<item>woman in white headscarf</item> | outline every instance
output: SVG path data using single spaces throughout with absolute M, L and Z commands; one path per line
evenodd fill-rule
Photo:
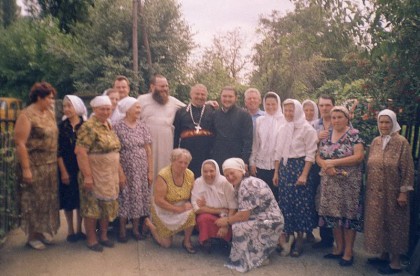
M 263 103 L 265 112 L 265 116 L 261 116 L 256 119 L 256 130 L 254 131 L 254 135 L 252 151 L 250 162 L 251 169 L 250 170 L 251 175 L 259 178 L 263 180 L 268 184 L 272 191 L 276 200 L 278 200 L 278 188 L 273 183 L 275 158 L 274 154 L 275 150 L 278 132 L 281 125 L 285 122 L 281 106 L 280 98 L 275 92 L 269 92 L 264 96 Z
M 284 224 L 283 216 L 273 195 L 270 189 L 266 183 L 260 179 L 251 176 L 246 178 L 245 173 L 245 164 L 243 160 L 239 158 L 230 158 L 225 161 L 222 166 L 225 177 L 234 187 L 237 198 L 238 206 L 238 211 L 233 215 L 217 219 L 216 224 L 220 227 L 225 227 L 231 225 L 233 236 L 229 262 L 225 265 L 227 268 L 241 272 L 246 272 L 252 269 L 265 265 L 269 263 L 269 255 L 275 248 Z
M 292 99 L 288 99 L 283 102 L 283 107 L 286 123 L 280 128 L 278 137 L 276 150 L 275 175 L 278 176 L 279 198 L 279 205 L 285 217 L 285 228 L 286 240 L 294 237 L 294 233 L 297 232 L 297 236 L 294 249 L 291 253 L 291 257 L 299 257 L 303 251 L 303 233 L 310 232 L 316 227 L 316 214 L 314 198 L 315 184 L 310 173 L 311 167 L 315 161 L 318 140 L 316 130 L 306 121 L 302 106 L 299 101 Z M 290 247 L 286 247 L 285 240 L 281 239 L 280 243 L 284 251 L 282 255 L 288 255 Z
M 313 101 L 308 99 L 302 102 L 302 105 L 304 112 L 306 120 L 312 125 L 313 123 L 314 122 L 319 119 L 319 112 L 317 104 Z
M 67 222 L 68 227 L 67 242 L 75 242 L 86 237 L 81 230 L 81 222 L 82 220 L 79 211 L 80 205 L 79 194 L 78 175 L 79 169 L 74 151 L 76 144 L 78 130 L 87 118 L 87 110 L 82 100 L 78 97 L 74 95 L 66 95 L 63 100 L 63 111 L 64 115 L 58 127 L 59 131 L 58 146 L 59 189 L 60 209 L 64 209 L 64 212 Z M 73 210 L 76 210 L 77 216 L 77 221 L 76 232 L 74 231 L 73 222 Z
M 370 147 L 367 168 L 367 179 L 365 219 L 365 246 L 368 252 L 383 254 L 378 258 L 374 258 L 368 259 L 368 263 L 375 265 L 384 265 L 378 269 L 380 274 L 393 274 L 401 272 L 400 255 L 406 253 L 408 249 L 409 239 L 410 210 L 408 202 L 408 192 L 413 191 L 414 172 L 414 168 L 410 145 L 406 139 L 397 132 L 401 129 L 397 121 L 395 113 L 391 110 L 385 109 L 378 114 L 378 128 L 381 135 L 374 139 Z
M 118 213 L 120 222 L 118 241 L 123 243 L 127 242 L 126 227 L 127 219 L 132 220 L 133 228 L 133 238 L 137 240 L 145 239 L 145 235 L 139 230 L 140 219 L 150 216 L 150 208 L 151 187 L 153 176 L 153 167 L 151 147 L 151 136 L 148 128 L 140 118 L 141 107 L 139 101 L 132 97 L 126 97 L 118 103 L 119 112 L 124 117 L 114 125 L 114 129 L 121 143 L 120 162 L 127 179 L 127 185 L 120 191 L 119 198 L 119 209 Z
M 201 169 L 201 176 L 195 180 L 192 191 L 191 202 L 196 215 L 196 220 L 199 232 L 199 242 L 209 253 L 211 249 L 211 238 L 221 238 L 228 242 L 231 240 L 231 230 L 227 227 L 219 227 L 214 223 L 218 218 L 230 215 L 233 215 L 237 208 L 237 202 L 234 193 L 233 187 L 220 172 L 219 166 L 215 160 L 209 159 L 203 162 Z

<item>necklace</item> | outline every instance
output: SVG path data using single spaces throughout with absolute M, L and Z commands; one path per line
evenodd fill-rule
M 201 123 L 201 122 L 205 109 L 206 106 L 204 105 L 202 108 L 199 119 L 198 123 L 195 122 L 192 112 L 192 107 L 190 102 L 187 108 L 187 110 L 189 109 L 190 116 L 194 125 L 195 125 L 195 132 L 197 133 L 202 129 L 200 125 Z

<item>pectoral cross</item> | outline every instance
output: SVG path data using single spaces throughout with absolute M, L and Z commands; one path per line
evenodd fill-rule
M 199 132 L 202 128 L 201 129 L 200 125 L 196 125 L 195 127 L 196 131 L 194 132 L 198 133 L 199 133 Z

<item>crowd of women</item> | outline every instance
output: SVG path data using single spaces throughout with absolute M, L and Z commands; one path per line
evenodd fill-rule
M 119 217 L 118 242 L 128 242 L 127 222 L 132 221 L 132 237 L 136 240 L 145 239 L 148 230 L 158 244 L 165 248 L 171 246 L 174 234 L 184 231 L 183 248 L 192 255 L 197 251 L 191 240 L 194 228 L 198 229 L 200 245 L 209 253 L 213 239 L 220 239 L 231 246 L 230 258 L 225 267 L 242 272 L 267 264 L 271 253 L 277 248 L 283 256 L 299 257 L 303 252 L 304 237 L 312 235 L 313 229 L 319 226 L 333 229 L 335 247 L 325 258 L 338 261 L 340 266 L 351 266 L 354 260 L 353 249 L 356 232 L 364 231 L 367 252 L 382 254 L 367 261 L 377 266 L 380 274 L 392 274 L 401 272 L 400 257 L 408 248 L 409 209 L 407 193 L 413 190 L 414 165 L 407 140 L 399 134 L 400 127 L 393 111 L 386 109 L 377 114 L 379 136 L 372 141 L 367 158 L 365 156 L 365 143 L 351 123 L 351 115 L 344 106 L 335 106 L 332 97 L 322 96 L 323 105 L 307 100 L 302 103 L 294 99 L 287 99 L 282 102 L 275 92 L 267 92 L 263 99 L 265 114 L 256 120 L 252 152 L 249 169 L 241 158 L 230 158 L 220 164 L 210 159 L 203 161 L 200 177 L 196 179 L 188 167 L 192 157 L 186 149 L 173 149 L 168 166 L 159 171 L 157 177 L 153 180 L 152 139 L 147 127 L 140 117 L 141 102 L 131 97 L 111 101 L 113 91 L 107 91 L 106 95 L 95 97 L 90 103 L 94 113 L 89 118 L 83 101 L 75 95 L 66 95 L 63 101 L 63 118 L 57 127 L 52 107 L 56 91 L 49 83 L 41 82 L 34 85 L 30 92 L 30 104 L 20 115 L 15 126 L 15 139 L 19 165 L 20 200 L 22 209 L 22 226 L 28 237 L 27 246 L 40 251 L 52 242 L 51 238 L 59 228 L 59 209 L 63 209 L 68 223 L 68 243 L 86 239 L 88 249 L 99 252 L 105 247 L 114 248 L 114 242 L 108 236 L 108 223 Z M 366 185 L 362 184 L 362 167 L 366 158 Z M 110 123 L 117 110 L 119 119 Z M 72 221 L 76 209 L 76 229 Z M 81 231 L 83 217 L 85 234 Z

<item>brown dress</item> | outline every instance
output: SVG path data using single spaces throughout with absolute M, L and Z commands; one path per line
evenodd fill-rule
M 59 227 L 59 210 L 57 168 L 57 151 L 58 131 L 55 118 L 53 112 L 49 112 L 43 117 L 35 110 L 33 104 L 22 111 L 22 116 L 25 116 L 30 121 L 31 127 L 30 134 L 26 143 L 30 163 L 30 167 L 33 179 L 31 184 L 22 183 L 22 171 L 20 166 L 18 166 L 18 174 L 20 185 L 20 192 L 21 214 L 22 218 L 21 225 L 26 234 L 30 228 L 34 232 L 56 234 Z
M 367 179 L 365 221 L 365 245 L 367 252 L 376 253 L 388 252 L 394 254 L 399 254 L 406 253 L 408 248 L 409 236 L 409 206 L 404 207 L 400 207 L 397 202 L 400 191 L 405 191 L 413 187 L 414 171 L 414 166 L 409 143 L 405 138 L 397 133 L 393 133 L 390 140 L 383 151 L 382 148 L 382 138 L 378 137 L 373 140 L 369 153 L 367 168 Z

